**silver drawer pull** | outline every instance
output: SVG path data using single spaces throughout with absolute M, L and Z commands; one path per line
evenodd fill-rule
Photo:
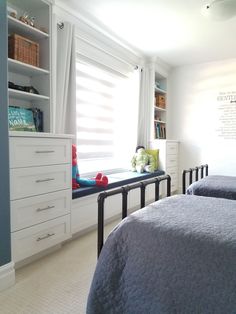
M 53 178 L 48 178 L 44 179 L 39 179 L 34 182 L 39 183 L 51 181 L 56 180 Z
M 38 154 L 45 153 L 53 153 L 56 151 L 52 150 L 44 150 L 40 151 L 36 151 L 34 152 Z
M 55 235 L 55 233 L 48 233 L 47 235 L 40 237 L 38 237 L 36 241 L 40 241 L 48 238 Z
M 39 212 L 51 209 L 55 208 L 55 206 L 48 206 L 44 208 L 37 208 L 36 211 Z

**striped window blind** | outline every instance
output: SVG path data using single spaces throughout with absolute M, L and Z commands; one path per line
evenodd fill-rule
M 89 159 L 108 158 L 113 157 L 114 145 L 114 132 L 113 128 L 114 122 L 114 95 L 117 82 L 116 78 L 109 73 L 104 71 L 93 65 L 77 62 L 76 68 L 77 106 L 77 141 L 80 153 L 80 159 Z
M 86 61 L 82 58 L 78 58 L 76 64 L 76 110 L 77 144 L 78 158 L 80 173 L 90 173 L 118 168 L 122 168 L 122 158 L 119 157 L 120 152 L 123 151 L 126 134 L 130 125 L 124 125 L 125 120 L 124 117 L 128 111 L 126 102 L 129 98 L 127 92 L 129 89 L 129 78 L 117 72 L 91 61 L 91 62 Z M 135 143 L 136 138 L 132 139 Z M 128 120 L 131 121 L 132 117 Z

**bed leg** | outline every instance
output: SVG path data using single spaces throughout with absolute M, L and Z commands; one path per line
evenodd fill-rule
M 208 176 L 208 164 L 205 165 L 206 169 L 206 176 Z
M 183 170 L 182 175 L 182 193 L 185 194 L 186 194 L 186 170 Z
M 128 191 L 126 187 L 122 187 L 122 218 L 123 220 L 126 216 L 127 218 L 127 203 L 128 195 Z
M 142 181 L 141 183 L 140 189 L 141 193 L 140 204 L 141 207 L 140 208 L 146 207 L 145 206 L 145 191 L 146 187 L 144 183 Z
M 196 171 L 195 176 L 195 181 L 198 181 L 198 167 L 196 167 L 195 170 Z
M 101 250 L 103 246 L 104 236 L 104 201 L 105 199 L 104 194 L 100 194 L 98 198 L 98 237 L 97 242 L 98 240 L 97 251 L 97 257 L 99 257 Z
M 168 174 L 167 179 L 167 197 L 171 196 L 171 178 Z
M 158 201 L 160 196 L 159 193 L 160 195 L 159 190 L 160 192 L 159 186 L 159 182 L 158 179 L 155 183 L 155 201 Z
M 193 169 L 192 168 L 188 169 L 190 170 L 189 175 L 189 185 L 191 185 L 193 180 Z
M 202 179 L 204 175 L 203 170 L 204 172 L 204 166 L 200 166 L 201 172 L 201 177 Z

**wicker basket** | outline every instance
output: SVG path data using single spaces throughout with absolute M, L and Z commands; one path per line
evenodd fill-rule
M 8 57 L 28 64 L 39 67 L 39 44 L 19 35 L 15 34 L 13 34 L 8 37 Z
M 166 108 L 166 105 L 165 96 L 160 94 L 156 94 L 156 106 L 164 109 Z

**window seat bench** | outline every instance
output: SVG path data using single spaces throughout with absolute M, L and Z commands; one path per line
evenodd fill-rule
M 104 188 L 105 187 L 98 187 L 94 186 L 90 187 L 81 187 L 77 189 L 72 191 L 72 199 L 75 199 L 104 191 L 125 185 L 137 182 L 165 174 L 165 172 L 161 170 L 158 170 L 153 173 L 140 173 L 129 171 L 107 175 L 108 179 L 108 186 Z

